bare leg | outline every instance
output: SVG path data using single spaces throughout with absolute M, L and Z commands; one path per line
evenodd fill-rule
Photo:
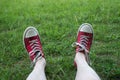
M 45 69 L 46 63 L 46 62 L 44 58 L 40 59 L 39 58 L 35 65 L 33 71 L 31 72 L 26 80 L 46 80 L 45 70 L 44 72 Z
M 75 80 L 100 80 L 100 79 L 96 72 L 90 67 L 86 61 L 85 57 L 83 53 L 78 52 L 77 54 L 76 52 L 75 61 L 77 65 L 77 71 Z

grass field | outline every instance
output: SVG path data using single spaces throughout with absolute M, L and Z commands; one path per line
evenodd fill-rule
M 91 54 L 90 56 L 92 64 L 92 68 L 95 69 L 98 74 L 101 78 L 103 80 L 120 80 L 120 25 L 120 0 L 0 0 L 0 80 L 25 80 L 28 75 L 32 70 L 32 68 L 30 68 L 30 61 L 28 56 L 23 46 L 22 40 L 22 36 L 24 31 L 26 27 L 31 26 L 35 26 L 39 31 L 41 38 L 41 40 L 43 45 L 44 55 L 45 53 L 47 63 L 46 70 L 47 79 L 50 80 L 74 80 L 76 72 L 76 70 L 73 65 L 73 60 L 75 55 L 75 51 L 71 46 L 72 43 L 76 40 L 76 36 L 77 30 L 79 26 L 80 25 L 85 22 L 90 23 L 93 25 L 95 35 L 94 36 L 94 42 L 91 50 Z

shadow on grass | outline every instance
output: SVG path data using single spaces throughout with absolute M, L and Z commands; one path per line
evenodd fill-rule
M 108 79 L 110 80 L 120 80 L 120 72 L 119 74 L 113 75 Z

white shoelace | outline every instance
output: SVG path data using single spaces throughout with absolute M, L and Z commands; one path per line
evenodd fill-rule
M 34 66 L 38 59 L 38 58 L 41 59 L 42 57 L 42 55 L 40 51 L 40 45 L 37 43 L 39 43 L 37 39 L 30 41 L 30 45 L 32 49 L 33 50 L 29 52 L 30 56 L 33 56 L 35 54 L 36 55 L 34 59 L 33 58 L 32 66 Z
M 35 52 L 40 50 L 40 45 L 38 45 L 39 41 L 38 43 L 37 39 L 33 40 L 28 42 L 30 42 L 30 45 L 32 49 L 33 50 L 29 52 L 30 56 L 33 56 Z
M 85 36 L 83 35 L 81 36 L 81 42 L 79 43 L 78 42 L 75 42 L 72 44 L 72 47 L 76 47 L 79 46 L 80 47 L 78 51 L 80 52 L 80 51 L 84 51 L 85 52 L 86 61 L 87 61 L 87 63 L 90 65 L 90 59 L 89 59 L 89 51 L 86 49 L 87 43 L 88 43 L 88 36 Z M 82 43 L 80 44 L 80 43 Z
M 88 38 L 90 37 L 88 36 L 81 35 L 80 40 L 81 38 L 81 44 L 85 46 L 86 47 L 89 40 Z

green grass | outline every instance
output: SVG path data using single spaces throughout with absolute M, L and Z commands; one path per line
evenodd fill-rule
M 32 68 L 30 68 L 30 63 L 29 58 L 23 46 L 22 40 L 22 36 L 24 31 L 26 27 L 31 26 L 35 26 L 39 31 L 41 38 L 41 40 L 43 45 L 44 55 L 45 53 L 47 63 L 46 70 L 47 79 L 50 80 L 74 80 L 76 72 L 76 70 L 73 65 L 74 55 L 75 57 L 75 52 L 71 45 L 76 39 L 76 35 L 79 25 L 85 22 L 91 23 L 93 26 L 95 35 L 90 57 L 91 57 L 92 67 L 98 73 L 102 80 L 120 80 L 120 46 L 119 48 L 120 42 L 120 10 L 119 12 L 120 6 L 120 0 L 0 0 L 0 79 L 3 80 L 25 80 L 28 75 L 32 70 Z

